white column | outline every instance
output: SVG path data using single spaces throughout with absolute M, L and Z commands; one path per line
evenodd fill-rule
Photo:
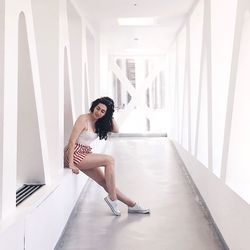
M 121 85 L 121 102 L 123 106 L 123 103 L 126 107 L 127 103 L 127 92 L 124 87 L 125 86 Z M 121 61 L 122 59 L 122 68 L 121 66 L 122 71 L 124 74 L 125 76 L 126 74 L 127 69 L 126 64 L 126 58 L 122 58 Z
M 17 50 L 18 32 L 17 26 L 18 22 L 18 17 L 17 6 L 15 7 L 16 2 L 11 0 L 5 2 L 6 7 L 5 11 L 6 19 L 5 17 L 4 36 L 4 83 L 4 103 L 3 136 L 3 159 L 2 190 L 2 218 L 7 216 L 15 210 L 16 188 L 16 175 L 17 135 L 17 74 L 18 70 L 17 66 L 18 52 Z
M 0 217 L 1 219 L 3 200 L 2 201 L 3 179 L 3 131 L 3 118 L 4 118 L 3 114 L 4 94 L 3 96 L 4 86 L 4 18 L 5 12 L 4 8 L 5 6 L 5 2 L 4 0 L 0 0 L 0 191 L 1 189 L 0 196 Z

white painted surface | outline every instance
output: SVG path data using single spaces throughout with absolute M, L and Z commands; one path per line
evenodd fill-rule
M 224 238 L 230 249 L 237 250 L 250 248 L 249 235 L 250 223 L 248 219 L 250 214 L 249 197 L 250 180 L 249 163 L 249 125 L 249 105 L 250 96 L 249 81 L 250 77 L 248 68 L 250 49 L 249 45 L 250 37 L 249 13 L 250 5 L 248 0 L 217 1 L 200 0 L 190 15 L 190 49 L 189 54 L 191 62 L 190 72 L 185 72 L 186 76 L 191 73 L 190 87 L 184 90 L 191 93 L 191 114 L 185 109 L 184 114 L 180 108 L 183 90 L 179 85 L 184 83 L 179 71 L 183 69 L 184 59 L 178 55 L 183 51 L 180 46 L 181 40 L 186 40 L 181 29 L 172 48 L 176 53 L 171 52 L 170 63 L 175 65 L 169 72 L 172 83 L 170 91 L 174 92 L 169 102 L 171 115 L 169 136 L 174 142 L 191 176 L 196 184 Z M 191 120 L 191 137 L 192 151 L 188 152 L 185 142 L 180 140 L 183 131 L 187 129 L 186 124 L 181 122 L 188 116 Z M 203 25 L 194 23 L 194 20 L 203 21 Z M 188 22 L 182 27 L 185 29 Z
M 245 12 L 240 47 L 239 60 L 238 64 L 236 84 L 235 86 L 234 103 L 232 118 L 232 122 L 231 133 L 228 156 L 228 163 L 226 181 L 229 186 L 236 192 L 239 193 L 250 205 L 250 171 L 249 167 L 250 163 L 249 155 L 250 143 L 250 113 L 249 109 L 250 105 L 250 72 L 248 68 L 250 61 L 250 14 L 249 10 Z
M 249 237 L 250 233 L 250 212 L 249 205 L 226 185 L 224 184 L 222 180 L 217 177 L 179 145 L 174 143 L 176 148 L 182 159 L 188 171 L 202 196 L 208 208 L 229 249 L 234 250 L 249 250 L 250 241 Z
M 87 183 L 88 178 L 85 174 L 81 173 L 78 175 L 73 174 L 70 169 L 65 168 L 57 178 L 54 178 L 53 183 L 42 187 L 26 200 L 17 207 L 14 214 L 1 221 L 0 226 L 0 243 L 1 249 L 8 250 L 16 250 L 21 249 L 32 250 L 36 249 L 37 250 L 54 249 L 60 237 L 72 211 L 77 201 L 82 190 Z M 104 153 L 108 144 L 108 140 L 101 140 L 97 139 L 89 145 L 92 147 L 94 153 Z
M 231 0 L 229 5 L 227 0 L 223 0 L 219 1 L 213 0 L 211 3 L 211 26 L 212 34 L 211 38 L 212 54 L 212 89 L 213 105 L 212 109 L 213 115 L 213 171 L 219 178 L 221 169 L 220 168 L 222 158 L 223 142 L 224 123 L 226 115 L 227 98 L 228 94 L 230 71 L 232 56 L 233 40 L 235 24 L 236 13 L 237 7 L 237 0 Z M 220 16 L 223 10 L 223 18 Z
M 67 84 L 69 90 L 68 95 L 71 120 L 71 129 L 76 118 L 84 109 L 86 102 L 83 98 L 82 84 L 81 75 L 81 61 L 87 62 L 86 48 L 86 36 L 82 37 L 80 33 L 87 27 L 85 20 L 84 27 L 78 25 L 74 26 L 74 15 L 67 16 L 67 1 L 41 1 L 11 0 L 7 1 L 1 0 L 0 5 L 0 94 L 0 191 L 0 248 L 8 250 L 29 249 L 53 249 L 77 200 L 80 193 L 86 182 L 87 178 L 84 174 L 78 176 L 72 175 L 71 171 L 63 169 L 64 125 L 64 84 Z M 17 179 L 22 183 L 33 182 L 44 183 L 47 184 L 16 208 L 16 195 Z M 67 50 L 67 67 L 68 79 L 64 82 L 64 56 L 65 46 Z M 89 85 L 88 79 L 83 84 Z M 84 17 L 80 15 L 81 23 Z M 20 91 L 18 100 L 18 86 Z M 104 145 L 99 147 L 104 150 Z M 78 61 L 73 57 L 77 56 Z M 79 9 L 75 9 L 78 14 Z
M 18 35 L 19 39 L 18 44 L 18 104 L 17 113 L 18 113 L 17 128 L 17 186 L 21 186 L 24 184 L 28 184 L 37 183 L 44 184 L 45 182 L 42 153 L 37 110 L 34 85 L 32 74 L 32 70 L 27 36 L 26 21 L 25 15 L 22 12 L 19 17 L 19 21 L 18 25 L 19 29 Z M 32 144 L 32 147 L 28 146 Z
M 9 222 L 4 224 L 1 221 L 0 230 L 0 245 L 1 249 L 6 250 L 24 250 L 25 234 L 25 219 L 24 217 L 22 218 L 15 218 L 14 222 L 13 220 Z
M 73 208 L 87 180 L 87 176 L 81 174 L 77 176 L 72 174 L 69 169 L 65 169 L 62 175 L 51 185 L 43 186 L 35 193 L 25 201 L 18 206 L 15 214 L 1 221 L 0 228 L 0 243 L 1 249 L 8 250 L 28 249 L 31 250 L 38 249 L 36 250 L 52 249 L 54 248 L 61 234 Z
M 153 2 L 149 0 L 131 2 L 122 0 L 112 0 L 108 1 L 90 0 L 83 1 L 79 0 L 75 0 L 88 20 L 96 27 L 98 27 L 103 38 L 102 41 L 110 54 L 132 54 L 135 52 L 141 55 L 144 54 L 165 54 L 171 42 L 172 42 L 177 30 L 180 28 L 187 13 L 191 8 L 195 1 L 196 0 L 180 0 L 176 1 L 158 0 Z M 157 26 L 141 26 L 118 26 L 117 18 L 121 17 L 156 17 L 157 21 Z M 139 41 L 134 41 L 135 36 L 139 38 Z
M 4 9 L 5 3 L 4 5 L 4 0 L 0 0 L 0 187 L 4 186 L 3 185 L 3 180 L 2 182 L 3 174 L 2 172 L 3 168 L 3 120 L 3 116 L 4 92 L 4 44 L 4 16 L 5 12 Z M 2 197 L 3 199 L 3 193 L 1 187 L 0 189 L 0 204 L 4 203 L 3 202 Z M 2 206 L 0 206 L 0 216 L 1 218 L 2 210 Z
M 66 171 L 67 173 L 61 181 L 60 185 L 59 185 L 47 196 L 45 200 L 41 203 L 26 216 L 25 221 L 25 249 L 30 250 L 35 250 L 54 249 L 55 246 L 65 226 L 73 208 L 79 196 L 79 195 L 87 180 L 87 176 L 83 174 L 77 176 L 72 174 L 70 170 Z
M 60 11 L 59 4 L 59 0 L 52 1 L 48 0 L 38 0 L 36 1 L 31 1 L 31 8 L 34 26 L 35 41 L 39 66 L 41 89 L 41 94 L 43 102 L 45 125 L 45 131 L 47 139 L 47 143 L 49 163 L 49 171 L 52 176 L 56 176 L 58 171 L 61 170 L 60 166 L 62 165 L 61 148 L 60 141 L 62 136 L 60 129 L 61 122 L 59 118 L 63 112 L 60 105 L 59 100 L 62 95 L 63 98 L 63 93 L 60 89 L 59 74 L 59 51 L 58 46 L 60 37 L 59 36 L 59 15 Z

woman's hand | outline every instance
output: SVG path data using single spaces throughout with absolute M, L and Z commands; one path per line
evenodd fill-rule
M 111 132 L 115 133 L 119 133 L 119 129 L 118 125 L 113 117 L 112 118 L 112 131 Z
M 77 167 L 73 165 L 73 167 L 71 164 L 70 168 L 74 174 L 79 174 L 80 171 L 78 167 L 77 169 Z

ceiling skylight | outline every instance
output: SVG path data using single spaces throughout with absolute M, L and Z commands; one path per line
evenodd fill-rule
M 122 26 L 145 26 L 156 25 L 156 17 L 137 17 L 135 18 L 118 18 L 118 24 Z

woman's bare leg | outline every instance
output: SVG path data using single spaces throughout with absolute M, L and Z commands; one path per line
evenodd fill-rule
M 101 186 L 108 192 L 106 182 L 105 177 L 101 169 L 99 168 L 94 168 L 96 169 L 92 169 L 82 170 L 82 172 L 83 172 L 87 175 L 97 183 Z M 118 200 L 119 200 L 125 204 L 129 206 L 134 206 L 135 204 L 135 202 L 129 198 L 118 189 L 116 187 L 116 193 Z
M 112 157 L 108 155 L 102 154 L 96 154 L 92 153 L 94 154 L 89 154 L 78 164 L 78 168 L 82 171 L 88 171 L 97 169 L 99 167 L 104 166 L 105 170 L 105 175 L 103 176 L 105 180 L 106 185 L 106 189 L 108 193 L 111 200 L 116 200 L 117 198 L 117 191 L 115 185 L 115 178 L 114 165 L 114 161 Z

